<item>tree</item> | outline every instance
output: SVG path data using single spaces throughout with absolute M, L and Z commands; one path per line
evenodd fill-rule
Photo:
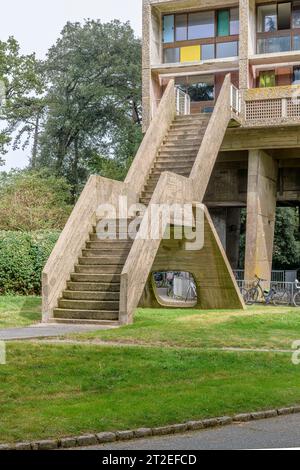
M 74 199 L 78 193 L 81 185 L 91 169 L 104 168 L 103 160 L 109 165 L 112 161 L 123 169 L 120 174 L 124 175 L 127 164 L 141 139 L 140 123 L 141 99 L 141 45 L 139 40 L 134 37 L 133 31 L 128 23 L 123 24 L 118 21 L 103 24 L 99 21 L 88 20 L 82 25 L 78 23 L 68 23 L 57 42 L 49 51 L 45 65 L 45 72 L 50 85 L 46 98 L 47 102 L 47 118 L 40 140 L 41 145 L 40 150 L 39 165 L 53 168 L 56 174 L 65 176 L 71 184 Z M 94 165 L 97 155 L 100 155 L 98 165 Z
M 25 149 L 33 140 L 31 156 L 31 166 L 35 168 L 38 149 L 38 140 L 40 125 L 45 109 L 44 93 L 45 89 L 45 83 L 42 71 L 41 62 L 36 60 L 35 54 L 27 55 L 20 54 L 20 48 L 18 42 L 11 36 L 7 42 L 0 41 L 0 80 L 4 86 L 5 94 L 5 105 L 2 109 L 0 116 L 0 120 L 5 123 L 5 127 L 0 134 L 0 151 L 3 155 L 8 151 L 10 143 L 14 149 L 21 147 Z
M 70 188 L 64 178 L 57 178 L 46 173 L 29 171 L 12 171 L 9 173 L 0 173 L 0 230 L 25 231 L 29 231 L 51 229 L 62 229 L 64 226 L 72 208 L 70 201 L 71 197 L 70 192 Z

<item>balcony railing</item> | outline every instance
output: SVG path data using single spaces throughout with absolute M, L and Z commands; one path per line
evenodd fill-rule
M 183 91 L 178 87 L 175 88 L 175 93 L 176 111 L 177 115 L 189 115 L 191 112 L 191 100 L 189 95 Z
M 255 126 L 263 125 L 264 126 L 268 126 L 284 124 L 300 124 L 300 86 L 287 86 L 285 87 L 274 87 L 258 89 L 250 89 L 245 94 L 245 113 L 244 120 L 246 125 Z
M 239 116 L 241 112 L 241 97 L 239 89 L 237 88 L 233 85 L 231 85 L 231 111 Z

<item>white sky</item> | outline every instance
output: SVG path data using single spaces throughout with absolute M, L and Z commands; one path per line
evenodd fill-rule
M 63 27 L 67 21 L 82 21 L 87 18 L 94 19 L 100 19 L 103 23 L 116 18 L 124 22 L 128 20 L 138 36 L 141 36 L 142 22 L 142 0 L 21 0 L 9 0 L 11 1 L 0 0 L 1 4 L 0 9 L 0 40 L 5 41 L 10 35 L 14 36 L 20 44 L 23 53 L 28 53 L 35 52 L 39 58 L 43 58 L 50 46 L 55 43 Z M 5 156 L 6 162 L 6 166 L 0 166 L 0 171 L 27 166 L 29 150 L 24 151 L 11 151 Z

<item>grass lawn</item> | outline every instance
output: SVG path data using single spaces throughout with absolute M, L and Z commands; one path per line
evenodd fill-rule
M 249 353 L 200 351 L 196 349 L 180 349 L 100 346 L 90 345 L 49 345 L 24 342 L 8 344 L 8 365 L 0 367 L 0 442 L 11 442 L 36 438 L 59 437 L 94 431 L 128 429 L 143 426 L 165 425 L 195 419 L 296 404 L 300 404 L 300 370 L 292 365 L 290 353 Z
M 122 342 L 138 344 L 146 344 L 158 346 L 178 346 L 202 348 L 240 347 L 247 348 L 291 349 L 291 345 L 294 340 L 300 339 L 300 308 L 286 307 L 272 307 L 256 306 L 249 308 L 245 311 L 230 311 L 222 310 L 214 311 L 143 309 L 137 311 L 134 324 L 114 330 L 90 332 L 82 334 L 71 335 L 75 338 L 85 340 L 98 338 L 107 341 Z
M 28 326 L 41 320 L 41 298 L 32 296 L 27 297 L 19 296 L 0 296 L 0 329 L 7 328 Z

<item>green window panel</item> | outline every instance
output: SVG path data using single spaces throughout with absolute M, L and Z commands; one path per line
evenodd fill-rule
M 219 10 L 218 13 L 217 24 L 217 28 L 218 36 L 228 36 L 230 33 L 230 11 L 228 10 Z
M 163 42 L 166 43 L 173 43 L 174 41 L 174 15 L 167 15 L 163 17 Z
M 260 88 L 271 87 L 275 87 L 276 85 L 276 80 L 275 71 L 263 71 L 265 72 L 261 72 L 259 76 L 259 86 Z

